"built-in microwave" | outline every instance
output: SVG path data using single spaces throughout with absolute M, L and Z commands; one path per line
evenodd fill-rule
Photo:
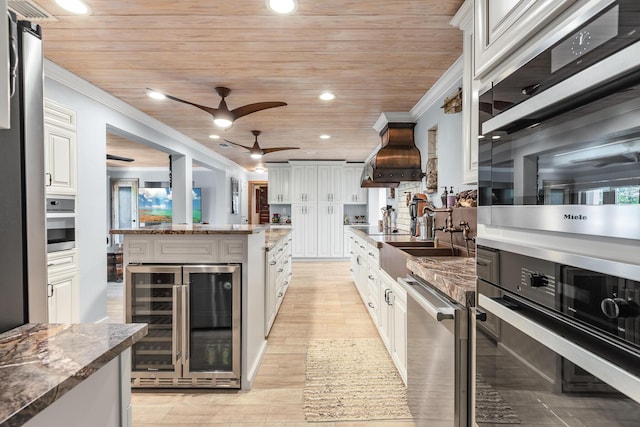
M 76 226 L 75 221 L 76 217 L 75 206 L 75 200 L 71 198 L 46 198 L 46 223 L 47 245 L 47 252 L 53 252 L 72 249 L 76 247 Z
M 490 89 L 479 95 L 480 134 L 479 139 L 479 172 L 478 223 L 497 226 L 583 234 L 640 240 L 640 161 L 640 2 L 635 0 L 601 1 L 593 2 L 596 6 L 570 26 L 562 29 L 563 34 L 517 70 L 493 82 Z

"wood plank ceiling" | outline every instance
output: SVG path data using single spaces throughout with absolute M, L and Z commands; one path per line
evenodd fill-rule
M 302 149 L 267 154 L 262 161 L 285 161 L 289 159 L 343 159 L 363 162 L 381 140 L 372 127 L 381 112 L 407 112 L 462 53 L 462 33 L 448 24 L 464 0 L 300 0 L 295 15 L 278 16 L 268 10 L 264 0 L 205 1 L 187 0 L 88 0 L 93 13 L 88 16 L 73 16 L 59 7 L 54 0 L 37 0 L 38 4 L 56 17 L 57 21 L 43 22 L 45 57 L 251 171 L 259 163 L 238 147 L 223 148 L 218 145 L 225 138 L 244 145 L 252 145 L 251 129 L 263 131 L 259 139 L 262 148 L 294 145 Z M 231 129 L 225 131 L 215 127 L 209 114 L 194 107 L 169 100 L 157 101 L 147 97 L 147 86 L 204 106 L 217 107 L 220 99 L 214 92 L 215 86 L 226 86 L 232 90 L 227 102 L 230 109 L 256 102 L 285 101 L 287 106 L 261 111 L 238 119 Z M 144 152 L 136 154 L 120 140 L 109 143 L 108 153 L 127 156 L 145 156 Z M 319 101 L 318 96 L 325 90 L 333 92 L 337 98 L 329 102 Z M 166 156 L 158 156 L 160 166 L 166 166 Z M 212 134 L 222 136 L 220 140 L 209 139 Z M 319 139 L 322 134 L 331 135 L 329 140 Z

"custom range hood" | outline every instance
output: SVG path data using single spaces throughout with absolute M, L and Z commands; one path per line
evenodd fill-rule
M 401 181 L 420 181 L 424 175 L 421 168 L 421 154 L 414 142 L 414 122 L 388 120 L 388 113 L 383 113 L 374 127 L 384 120 L 380 135 L 382 140 L 381 147 L 365 165 L 361 177 L 361 188 L 396 188 Z

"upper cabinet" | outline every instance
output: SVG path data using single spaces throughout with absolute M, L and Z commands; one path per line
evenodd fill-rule
M 475 76 L 479 77 L 483 75 L 516 49 L 563 11 L 578 0 L 503 0 L 499 1 L 483 0 L 475 0 L 474 39 L 475 48 L 474 57 L 474 68 Z
M 269 182 L 268 199 L 269 204 L 291 204 L 291 167 L 287 164 L 268 164 L 269 175 L 268 178 Z
M 49 100 L 45 100 L 45 182 L 46 194 L 56 194 L 75 195 L 77 191 L 77 159 L 76 122 L 76 113 Z
M 291 162 L 292 190 L 291 203 L 297 203 L 318 202 L 318 167 L 316 163 L 306 162 L 295 162 Z
M 340 162 L 336 164 L 328 164 L 322 163 L 317 166 L 318 176 L 318 202 L 335 203 L 342 203 L 342 193 L 344 189 L 343 182 L 343 176 L 344 162 Z
M 362 172 L 364 165 L 363 163 L 358 163 L 356 164 L 347 164 L 344 168 L 343 178 L 344 186 L 343 184 L 342 202 L 345 204 L 367 204 L 368 194 L 367 189 L 360 186 Z
M 10 85 L 9 70 L 10 66 L 9 61 L 9 34 L 7 14 L 7 0 L 0 0 L 0 16 L 4 17 L 0 21 L 0 129 L 8 129 L 10 126 Z

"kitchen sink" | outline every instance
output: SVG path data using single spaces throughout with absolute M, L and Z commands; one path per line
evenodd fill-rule
M 443 256 L 466 256 L 465 252 L 454 247 L 454 249 L 441 247 L 396 247 L 406 253 L 413 256 L 420 257 Z
M 385 241 L 386 244 L 396 247 L 401 248 L 414 248 L 412 247 L 421 248 L 433 248 L 434 244 L 433 240 L 426 240 L 424 241 L 414 240 L 412 241 Z

